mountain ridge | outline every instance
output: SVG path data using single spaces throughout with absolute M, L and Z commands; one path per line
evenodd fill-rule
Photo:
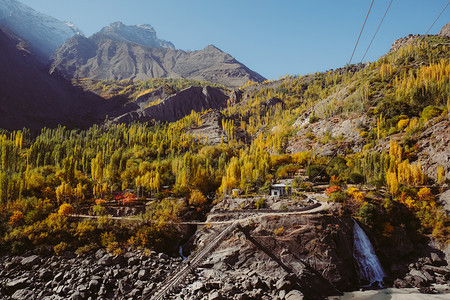
M 159 77 L 192 79 L 223 84 L 232 87 L 238 87 L 250 81 L 260 82 L 266 80 L 263 76 L 251 70 L 227 53 L 214 46 L 210 45 L 201 50 L 193 51 L 176 50 L 173 44 L 165 44 L 156 38 L 156 33 L 151 25 L 127 26 L 117 22 L 88 37 L 76 36 L 69 39 L 55 51 L 51 58 L 50 74 L 55 72 L 69 79 L 78 78 L 87 78 L 99 80 L 111 79 L 116 80 L 128 79 L 140 81 Z M 144 39 L 143 33 L 150 34 L 150 38 Z M 129 32 L 137 29 L 137 34 Z M 154 43 L 158 47 L 148 47 Z

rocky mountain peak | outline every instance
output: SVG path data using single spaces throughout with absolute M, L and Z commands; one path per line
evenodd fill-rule
M 441 36 L 449 37 L 450 39 L 450 23 L 446 23 L 448 24 L 444 25 L 438 35 Z
M 162 48 L 175 49 L 175 46 L 170 42 L 164 40 L 158 39 L 155 29 L 150 25 L 146 24 L 132 25 L 126 25 L 119 21 L 117 21 L 102 29 L 92 37 L 106 37 L 113 40 L 130 43 L 137 44 L 147 47 L 156 48 Z

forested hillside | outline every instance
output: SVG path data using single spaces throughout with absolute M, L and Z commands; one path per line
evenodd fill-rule
M 260 84 L 250 82 L 238 91 L 239 98 L 220 112 L 223 137 L 221 142 L 213 142 L 205 136 L 192 133 L 194 129 L 208 124 L 201 124 L 209 111 L 194 113 L 174 123 L 162 123 L 94 126 L 87 130 L 44 129 L 35 137 L 27 130 L 0 133 L 0 249 L 7 252 L 50 244 L 57 253 L 69 249 L 83 252 L 103 245 L 118 253 L 128 245 L 165 249 L 176 234 L 176 226 L 171 223 L 184 218 L 198 218 L 209 209 L 211 203 L 220 201 L 236 187 L 247 195 L 268 193 L 271 184 L 279 179 L 294 177 L 293 189 L 298 193 L 309 189 L 312 181 L 327 181 L 330 199 L 343 205 L 341 213 L 357 216 L 388 242 L 395 228 L 405 227 L 411 235 L 430 234 L 441 241 L 448 241 L 449 223 L 443 208 L 436 203 L 435 194 L 449 184 L 449 160 L 429 160 L 420 136 L 438 125 L 443 138 L 427 135 L 428 143 L 444 143 L 440 155 L 448 155 L 450 92 L 450 63 L 448 38 L 430 36 L 422 38 L 365 66 L 357 66 L 304 76 L 287 76 L 277 81 Z M 90 205 L 92 214 L 103 215 L 105 205 L 127 189 L 132 189 L 138 197 L 155 199 L 146 209 L 144 226 L 117 224 L 105 217 L 90 221 L 76 221 L 69 216 L 73 212 Z M 94 88 L 104 94 L 128 96 L 131 101 L 171 81 L 161 80 L 142 83 L 138 86 L 110 81 L 98 83 Z M 332 132 L 346 120 L 358 120 L 339 132 Z M 330 130 L 317 131 L 315 126 L 319 123 Z M 307 180 L 297 175 L 303 170 L 308 174 Z M 368 193 L 367 186 L 378 187 Z M 424 172 L 423 163 L 427 164 L 429 172 Z

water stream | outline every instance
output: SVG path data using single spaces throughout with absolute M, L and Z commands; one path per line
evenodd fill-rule
M 183 255 L 183 248 L 181 244 L 179 247 L 179 253 L 183 260 L 185 260 L 188 258 Z
M 378 285 L 381 288 L 383 284 L 383 280 L 386 275 L 382 267 L 370 241 L 368 237 L 364 231 L 355 220 L 354 225 L 353 232 L 354 240 L 353 255 L 357 264 L 359 277 L 361 283 L 366 283 L 370 286 Z

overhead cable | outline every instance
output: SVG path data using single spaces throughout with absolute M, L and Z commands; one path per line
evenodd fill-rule
M 362 63 L 364 59 L 376 36 L 390 8 L 393 1 L 394 0 L 391 0 L 382 18 L 376 31 L 373 36 L 371 41 L 368 46 L 365 52 L 363 58 L 362 56 L 361 63 Z
M 374 1 L 375 0 L 372 0 L 371 4 L 365 19 L 359 35 L 356 43 L 351 56 L 350 60 L 349 60 L 348 64 L 349 66 L 351 62 L 355 52 L 361 36 L 365 26 L 367 20 L 373 5 Z

